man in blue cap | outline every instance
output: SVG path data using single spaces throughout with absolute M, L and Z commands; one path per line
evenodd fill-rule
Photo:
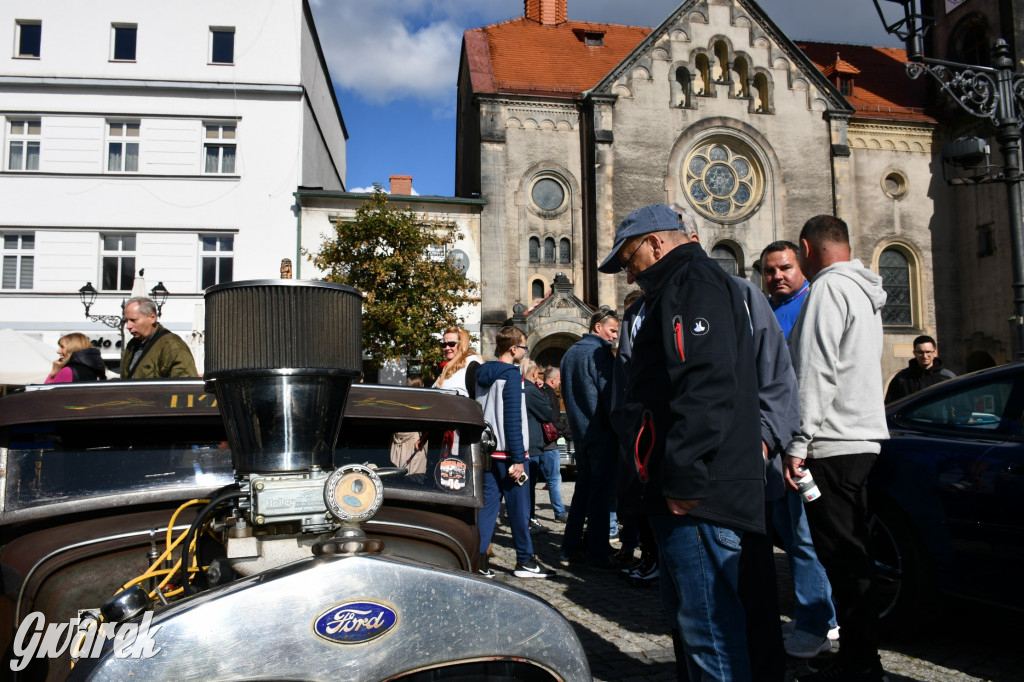
M 694 218 L 657 203 L 631 212 L 619 226 L 611 252 L 598 269 L 613 274 L 625 269 L 628 283 L 636 282 L 645 292 L 645 301 L 635 323 L 620 333 L 631 335 L 632 352 L 621 420 L 630 447 L 618 498 L 621 511 L 647 515 L 659 545 L 662 596 L 673 630 L 677 630 L 689 679 L 750 679 L 744 612 L 737 591 L 740 543 L 744 531 L 764 533 L 764 460 L 762 455 L 757 374 L 751 327 L 744 296 L 736 281 L 712 261 L 684 227 Z

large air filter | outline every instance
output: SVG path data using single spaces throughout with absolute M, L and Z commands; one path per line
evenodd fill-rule
M 250 280 L 215 286 L 206 290 L 205 378 L 208 390 L 215 392 L 225 425 L 237 474 L 307 471 L 313 465 L 327 470 L 333 466 L 333 454 L 350 385 L 361 372 L 361 293 L 354 288 L 330 283 L 289 280 Z

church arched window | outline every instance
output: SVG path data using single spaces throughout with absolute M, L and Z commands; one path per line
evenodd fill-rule
M 879 257 L 879 273 L 883 281 L 883 287 L 887 295 L 886 302 L 882 310 L 882 320 L 884 325 L 905 326 L 913 326 L 912 291 L 912 281 L 910 264 L 906 255 L 896 248 L 886 248 Z
M 529 237 L 529 263 L 540 263 L 540 240 L 536 237 Z
M 571 261 L 571 245 L 570 240 L 566 238 L 562 238 L 559 243 L 559 264 L 569 264 Z

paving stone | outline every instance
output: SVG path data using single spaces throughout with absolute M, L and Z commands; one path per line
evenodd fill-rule
M 537 515 L 552 531 L 532 538 L 539 561 L 558 570 L 559 576 L 550 580 L 518 579 L 511 575 L 516 560 L 508 527 L 498 525 L 492 546 L 496 554 L 491 564 L 499 574 L 496 579 L 537 595 L 559 610 L 573 625 L 584 646 L 594 679 L 600 682 L 654 682 L 675 679 L 675 660 L 668 624 L 663 611 L 657 586 L 633 587 L 615 573 L 561 568 L 558 563 L 564 525 L 554 522 L 546 491 L 537 490 Z M 945 682 L 949 680 L 991 680 L 998 682 L 1022 679 L 1024 668 L 1024 647 L 1019 646 L 1024 630 L 1018 617 L 988 609 L 951 605 L 941 610 L 940 621 L 921 624 L 921 631 L 882 635 L 880 656 L 891 681 Z M 776 557 L 783 620 L 792 617 L 793 594 L 786 555 L 777 550 Z M 789 658 L 786 680 L 808 672 L 807 662 Z M 563 484 L 563 499 L 569 503 L 575 485 L 568 479 Z

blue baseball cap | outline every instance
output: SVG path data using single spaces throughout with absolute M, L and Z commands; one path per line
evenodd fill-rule
M 614 244 L 610 253 L 599 266 L 598 270 L 603 273 L 612 274 L 619 272 L 623 269 L 617 256 L 619 251 L 628 239 L 633 237 L 661 231 L 677 230 L 681 229 L 679 214 L 667 205 L 661 204 L 653 204 L 633 211 L 624 219 L 616 231 Z

